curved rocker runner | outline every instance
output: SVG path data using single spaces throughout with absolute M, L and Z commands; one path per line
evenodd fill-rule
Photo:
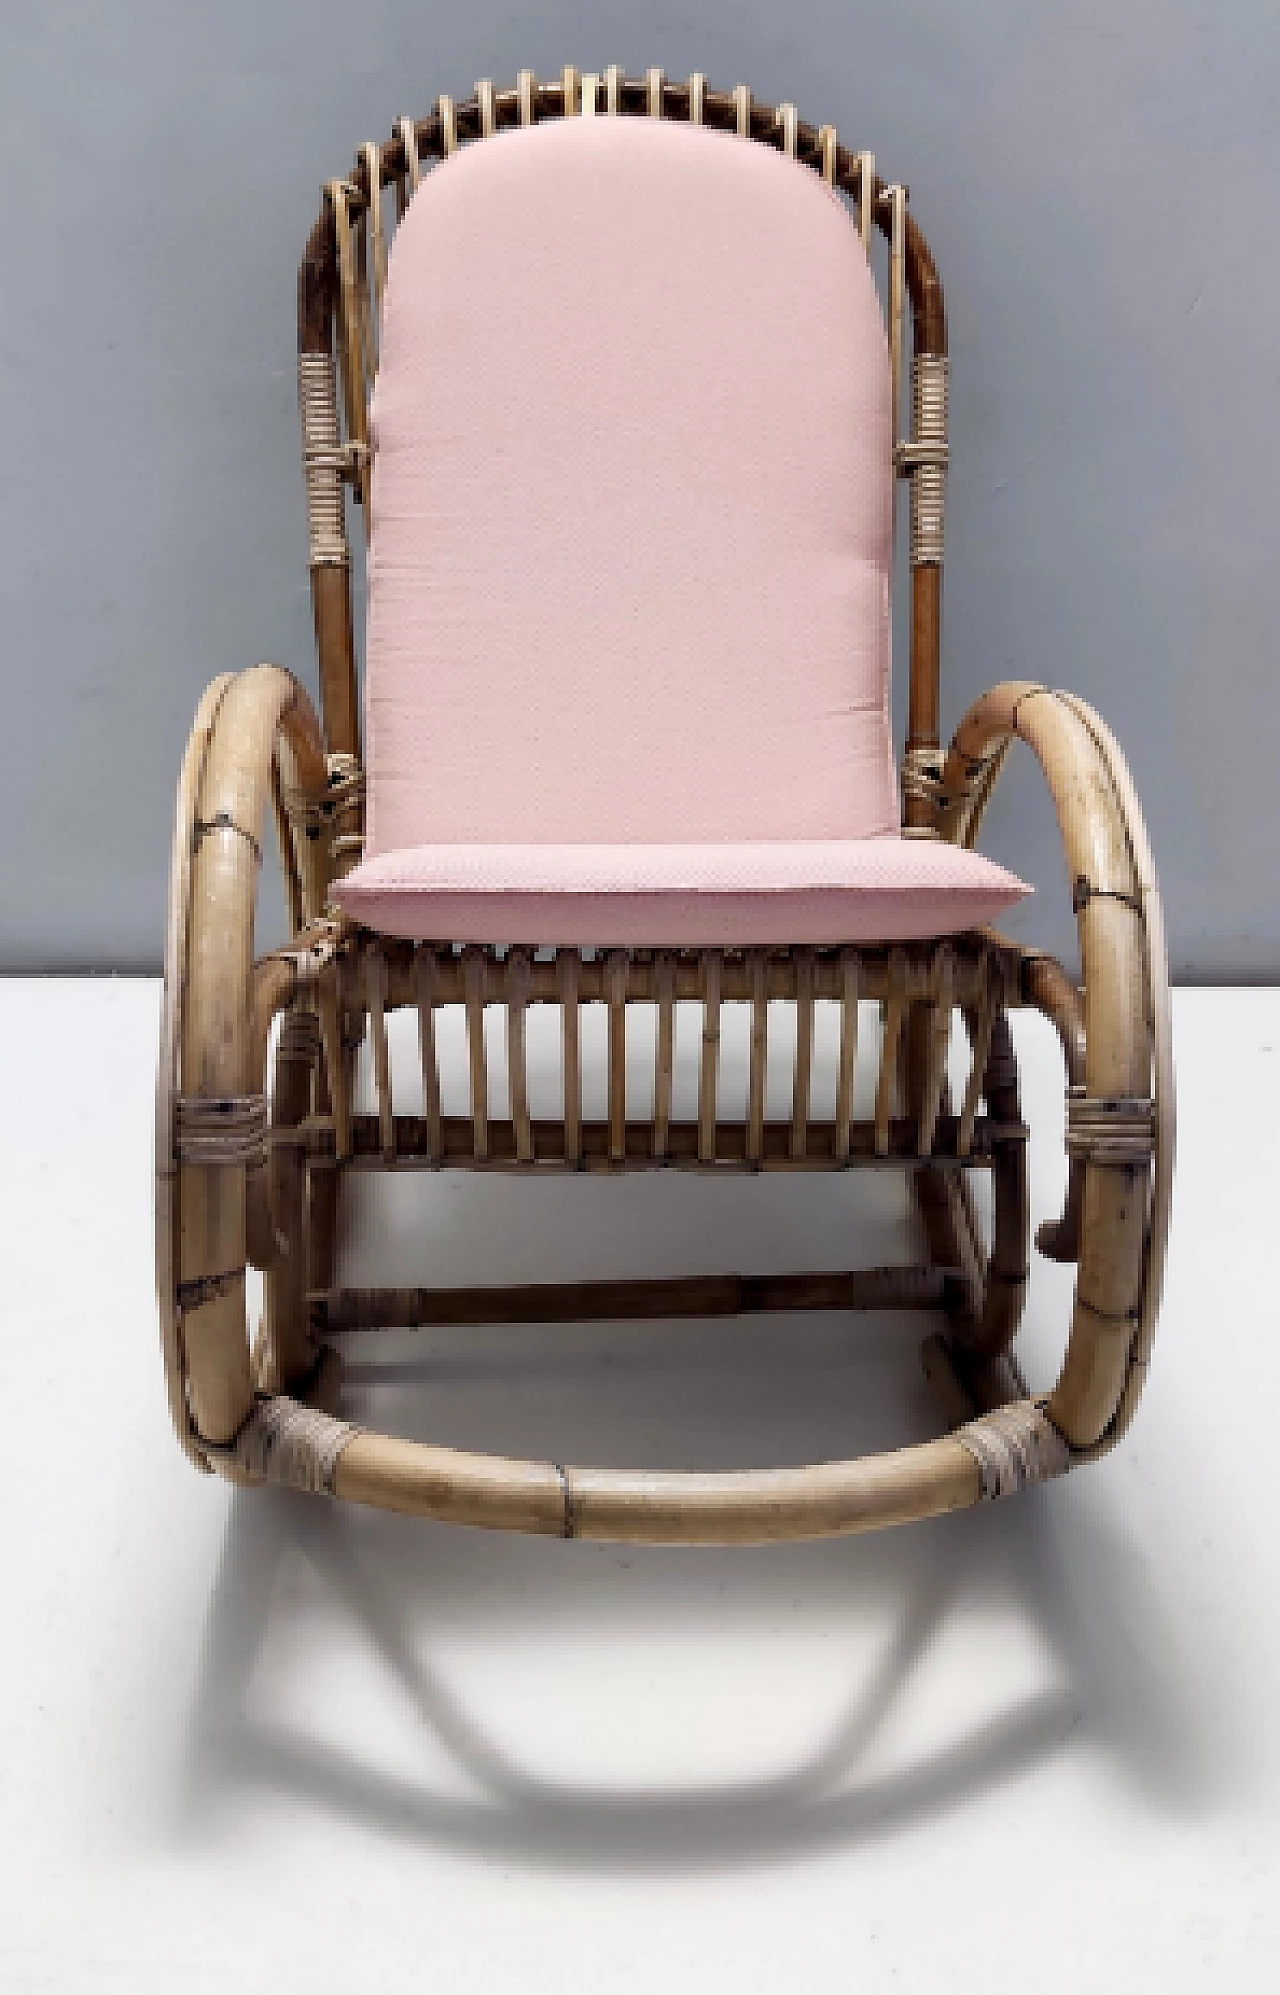
M 1026 681 L 998 686 L 974 704 L 945 751 L 939 737 L 940 606 L 948 458 L 946 333 L 941 286 L 904 191 L 790 107 L 617 71 L 477 91 L 360 149 L 350 178 L 329 183 L 299 276 L 299 395 L 322 718 L 291 674 L 267 664 L 215 681 L 200 704 L 178 783 L 155 1131 L 158 1297 L 171 1414 L 181 1443 L 199 1467 L 453 1522 L 603 1540 L 745 1542 L 867 1530 L 1003 1496 L 1106 1451 L 1131 1421 L 1152 1349 L 1168 1230 L 1174 1139 L 1167 983 L 1159 894 L 1139 807 L 1116 741 L 1083 702 Z M 716 1474 L 628 1471 L 480 1456 L 370 1433 L 336 1416 L 336 1335 L 430 1324 L 896 1306 L 940 1312 L 923 1354 L 952 1418 L 938 1440 L 869 1459 Z M 927 1254 L 913 1267 L 492 1289 L 342 1289 L 333 1277 L 336 1200 L 348 1172 L 396 1167 L 544 1171 L 898 1169 L 909 1181 Z M 1030 1005 L 1053 1021 L 1065 1056 L 1068 1194 L 1037 1247 L 1078 1269 L 1065 1358 L 1051 1393 L 1029 1398 L 1013 1353 L 1029 1272 L 1026 1142 L 1008 1014 Z M 974 850 L 983 812 L 1015 740 L 1035 755 L 1055 808 L 1078 927 L 1082 983 L 990 925 L 1026 889 Z M 896 478 L 910 487 L 910 721 L 899 789 L 887 734 L 888 597 Z M 555 1006 L 563 1035 L 561 1110 L 549 1120 L 530 1113 L 524 1039 L 530 1005 Z M 281 850 L 292 940 L 254 957 L 257 880 L 269 818 Z M 471 1112 L 443 1112 L 435 1029 L 440 1006 L 463 1007 Z M 363 742 L 353 639 L 347 501 L 362 512 L 370 580 Z M 796 1007 L 790 1116 L 767 1119 L 768 1005 Z M 657 1007 L 653 1105 L 638 1117 L 625 1080 L 628 1007 Z M 386 1016 L 400 1006 L 417 1011 L 422 1071 L 412 1113 L 393 1099 Z M 676 1115 L 672 1081 L 676 1004 L 703 1008 L 696 1114 Z M 584 1115 L 579 1030 L 586 1003 L 608 1012 L 607 1112 Z M 719 1017 L 726 1002 L 751 1008 L 747 1100 L 722 1101 Z M 812 1098 L 815 1004 L 840 1008 L 835 1104 L 821 1113 Z M 504 1010 L 510 1112 L 489 1113 L 483 1013 Z M 368 1036 L 378 1111 L 353 1106 L 353 1061 Z M 968 1078 L 953 1098 L 947 1056 L 957 1014 L 969 1039 Z M 246 1319 L 246 1268 L 264 1271 L 264 1317 L 252 1342 Z M 872 228 L 889 242 L 883 318 L 869 267 Z M 974 1171 L 991 1178 L 990 1237 L 970 1193 Z M 854 1110 L 860 1059 L 875 1069 L 871 1114 Z M 880 1007 L 878 1044 L 859 1048 L 860 1006 Z

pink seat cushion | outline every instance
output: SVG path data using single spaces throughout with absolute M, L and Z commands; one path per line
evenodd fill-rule
M 392 247 L 370 436 L 374 453 L 366 683 L 369 854 L 435 843 L 841 840 L 890 831 L 898 817 L 887 705 L 891 449 L 888 356 L 875 289 L 849 212 L 813 171 L 756 142 L 677 122 L 602 117 L 553 121 L 465 146 L 425 176 Z
M 352 916 L 380 932 L 423 940 L 563 946 L 724 945 L 890 941 L 945 934 L 985 924 L 1028 891 L 1020 881 L 981 856 L 931 839 L 906 839 L 893 834 L 869 839 L 756 843 L 635 844 L 427 845 L 368 858 L 340 883 L 341 903 Z
M 888 357 L 873 281 L 847 209 L 814 173 L 773 150 L 720 132 L 664 121 L 604 117 L 556 121 L 468 145 L 427 175 L 401 224 L 391 255 L 371 427 L 373 470 L 366 679 L 368 801 L 366 859 L 336 890 L 349 913 L 385 932 L 439 940 L 595 945 L 885 940 L 954 931 L 988 920 L 1025 890 L 994 865 L 924 840 L 901 841 L 888 711 L 888 610 L 892 478 Z

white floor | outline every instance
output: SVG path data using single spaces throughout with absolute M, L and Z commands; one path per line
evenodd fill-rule
M 555 1991 L 905 1988 L 1280 1987 L 1280 1741 L 1275 1692 L 1280 1645 L 1273 1465 L 1280 1371 L 1274 1291 L 1280 1114 L 1280 992 L 1184 992 L 1177 1001 L 1182 1153 L 1167 1299 L 1148 1395 L 1128 1443 L 1107 1463 L 1018 1501 L 867 1540 L 761 1551 L 631 1551 L 452 1531 L 203 1480 L 186 1467 L 167 1431 L 151 1290 L 151 1086 L 158 988 L 143 981 L 1 984 L 5 1325 L 0 1351 L 7 1508 L 0 1544 L 0 1984 L 2 1989 Z M 934 1411 L 916 1373 L 920 1323 L 826 1317 L 728 1324 L 453 1332 L 398 1343 L 377 1383 L 366 1355 L 353 1374 L 354 1403 L 381 1424 L 485 1446 L 590 1459 L 715 1464 L 852 1453 L 930 1429 Z M 890 1259 L 905 1240 L 886 1182 L 856 1179 L 608 1182 L 401 1181 L 377 1218 L 396 1265 L 442 1281 Z M 1061 1077 L 1050 1035 L 1033 1019 L 1020 1032 L 1039 1216 L 1060 1184 Z M 1039 1265 L 1025 1340 L 1034 1381 L 1049 1377 L 1066 1309 L 1061 1272 Z

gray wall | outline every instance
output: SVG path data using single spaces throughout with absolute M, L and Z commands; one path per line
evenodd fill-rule
M 547 0 L 537 11 L 491 0 L 236 0 L 7 3 L 0 11 L 0 269 L 0 383 L 5 461 L 0 483 L 0 603 L 5 701 L 0 770 L 0 968 L 152 970 L 159 962 L 172 788 L 196 696 L 213 673 L 267 656 L 312 676 L 294 398 L 294 268 L 323 177 L 346 168 L 356 142 L 481 75 L 656 64 L 795 101 L 905 178 L 947 284 L 953 351 L 953 447 L 944 685 L 946 726 L 993 679 L 1027 674 L 1075 689 L 1102 707 L 1129 750 L 1164 877 L 1178 975 L 1238 981 L 1280 974 L 1280 917 L 1272 794 L 1278 723 L 1273 615 L 1280 363 L 1277 359 L 1280 21 L 1274 4 L 1172 0 L 913 0 L 857 8 L 845 0 L 715 0 L 689 5 Z M 1030 763 L 1014 771 L 992 813 L 987 847 L 1046 885 L 1021 932 L 1069 948 L 1070 923 L 1053 828 Z

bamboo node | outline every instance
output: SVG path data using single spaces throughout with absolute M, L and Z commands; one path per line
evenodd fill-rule
M 1037 1403 L 1025 1400 L 1008 1403 L 957 1429 L 954 1436 L 973 1458 L 979 1467 L 982 1500 L 993 1500 L 1013 1494 L 1030 1484 L 1046 1481 L 1066 1473 L 1073 1464 L 1069 1445 Z
M 332 1494 L 332 1476 L 339 1454 L 362 1429 L 284 1395 L 260 1398 L 229 1449 L 209 1450 L 211 1457 L 231 1460 L 258 1481 L 315 1494 Z
M 564 1465 L 556 1461 L 553 1465 L 560 1484 L 563 1503 L 563 1521 L 560 1535 L 566 1539 L 573 1539 L 577 1534 L 577 1521 L 570 1478 Z
M 181 1281 L 176 1286 L 176 1302 L 180 1311 L 193 1310 L 232 1291 L 246 1272 L 243 1265 L 234 1268 Z
M 1142 898 L 1117 889 L 1105 889 L 1096 887 L 1082 874 L 1075 878 L 1072 889 L 1072 911 L 1077 915 L 1084 911 L 1093 899 L 1114 900 L 1129 907 L 1139 914 L 1143 913 Z

